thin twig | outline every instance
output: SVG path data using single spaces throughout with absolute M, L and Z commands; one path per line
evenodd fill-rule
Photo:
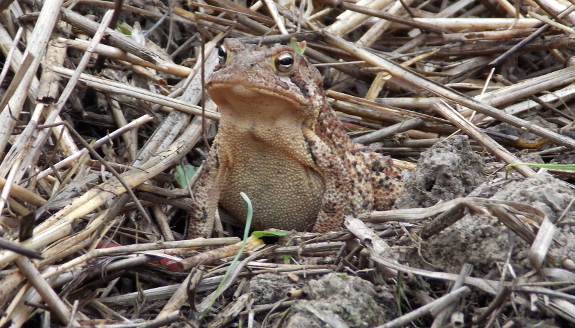
M 19 244 L 3 238 L 0 238 L 0 248 L 6 249 L 25 256 L 36 259 L 43 259 L 41 252 L 35 251 L 22 246 Z
M 101 157 L 82 137 L 67 121 L 62 121 L 64 122 L 47 125 L 38 126 L 39 129 L 62 125 L 66 126 L 69 131 L 77 138 L 84 148 L 88 149 L 91 155 L 99 161 L 107 170 L 113 174 L 124 187 L 126 191 L 130 196 L 136 205 L 144 219 L 148 222 L 152 221 L 138 199 L 129 186 L 125 181 L 114 168 L 108 164 L 108 162 Z

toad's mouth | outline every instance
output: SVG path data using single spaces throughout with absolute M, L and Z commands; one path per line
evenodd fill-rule
M 248 98 L 258 97 L 262 92 L 262 90 L 255 89 L 253 88 L 249 88 L 241 84 L 230 85 L 220 84 L 218 85 L 212 85 L 212 88 L 217 88 L 228 89 L 227 91 L 231 93 L 235 96 L 237 97 Z
M 248 87 L 242 84 L 233 84 L 224 83 L 220 84 L 211 84 L 208 89 L 211 98 L 218 106 L 222 114 L 222 121 L 229 121 L 235 124 L 241 124 L 238 122 L 249 122 L 249 124 L 272 126 L 277 124 L 282 121 L 291 122 L 295 120 L 299 122 L 304 119 L 306 104 L 302 104 L 294 99 L 283 94 L 267 89 Z
M 251 99 L 255 101 L 261 97 L 270 97 L 277 98 L 290 103 L 296 106 L 304 106 L 308 104 L 309 100 L 299 95 L 293 93 L 293 90 L 283 88 L 279 86 L 253 85 L 246 85 L 243 80 L 235 83 L 212 81 L 207 82 L 206 87 L 210 95 L 217 104 L 219 99 L 225 98 L 229 101 L 234 99 Z

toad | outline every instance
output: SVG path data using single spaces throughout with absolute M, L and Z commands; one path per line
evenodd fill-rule
M 357 215 L 368 211 L 389 209 L 404 190 L 401 172 L 392 165 L 392 160 L 351 141 L 326 98 L 320 73 L 302 56 L 296 53 L 290 46 L 278 45 L 268 48 L 244 43 L 234 39 L 227 39 L 219 50 L 220 63 L 205 86 L 222 113 L 219 128 L 194 193 L 194 204 L 188 230 L 188 237 L 210 237 L 219 206 L 241 222 L 245 221 L 247 206 L 239 192 L 245 192 L 254 206 L 252 229 L 260 230 L 271 228 L 287 230 L 323 232 L 341 229 L 346 215 Z

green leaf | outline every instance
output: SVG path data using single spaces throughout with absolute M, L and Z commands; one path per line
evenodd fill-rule
M 298 42 L 296 38 L 294 37 L 293 36 L 290 40 L 290 45 L 294 50 L 297 54 L 302 55 L 304 54 L 306 47 L 306 41 L 304 41 Z
M 181 187 L 183 188 L 187 188 L 187 183 L 192 176 L 196 173 L 199 168 L 190 165 L 187 165 L 183 166 L 178 166 L 176 167 L 176 171 L 174 175 L 176 180 Z
M 255 231 L 251 233 L 253 234 L 252 235 L 260 239 L 263 237 L 269 237 L 276 236 L 281 237 L 285 236 L 290 232 L 286 231 Z
M 131 31 L 124 27 L 119 23 L 117 23 L 116 26 L 123 34 L 127 35 L 131 35 Z

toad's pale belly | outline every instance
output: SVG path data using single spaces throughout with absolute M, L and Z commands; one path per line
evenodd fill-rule
M 226 166 L 225 172 L 222 172 L 220 205 L 237 219 L 243 222 L 246 216 L 247 206 L 239 194 L 241 192 L 246 193 L 252 202 L 254 209 L 252 228 L 258 230 L 273 228 L 288 230 L 295 229 L 299 231 L 309 230 L 313 227 L 321 207 L 324 190 L 324 183 L 320 175 L 311 169 L 286 156 L 266 147 L 258 149 L 244 150 L 251 155 L 241 158 L 234 158 L 232 166 Z

